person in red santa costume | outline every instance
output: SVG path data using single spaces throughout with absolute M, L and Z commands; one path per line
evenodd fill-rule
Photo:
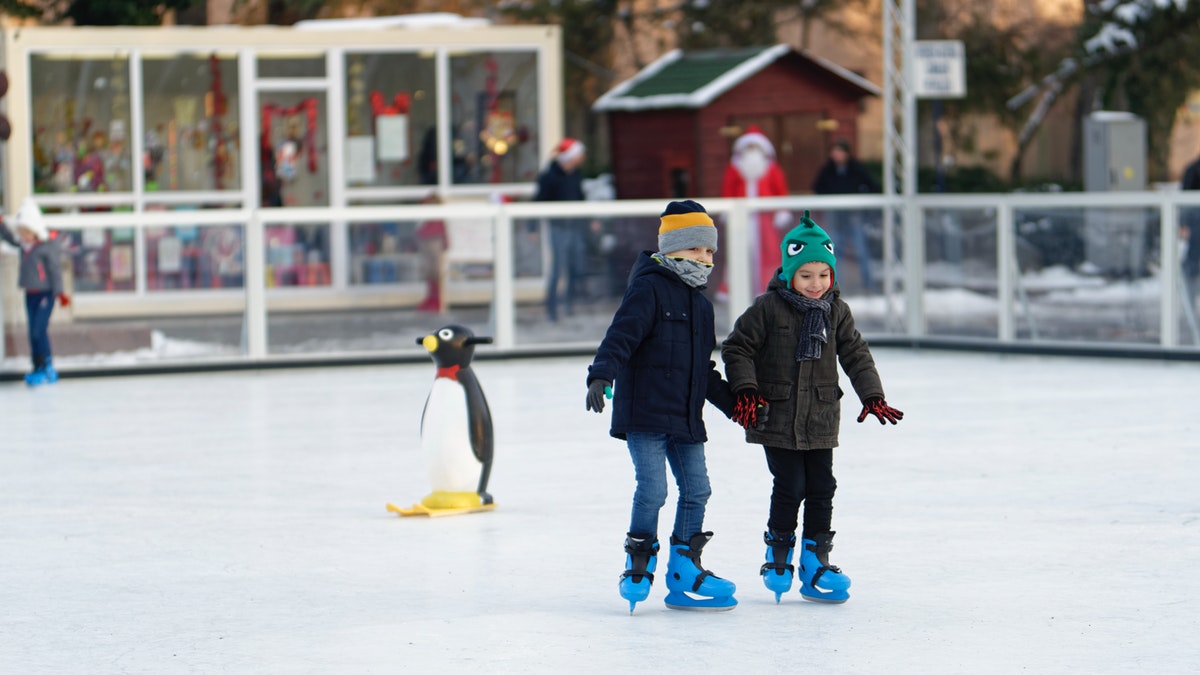
M 785 175 L 777 162 L 774 146 L 757 125 L 751 125 L 734 141 L 731 160 L 724 173 L 721 191 L 721 197 L 775 197 L 789 194 Z M 780 251 L 781 233 L 790 225 L 791 213 L 785 210 L 775 211 L 762 211 L 751 215 L 749 233 L 752 256 L 754 293 L 761 293 L 765 290 L 772 276 L 781 264 Z

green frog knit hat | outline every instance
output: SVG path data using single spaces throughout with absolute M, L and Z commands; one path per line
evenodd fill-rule
M 785 235 L 781 243 L 782 265 L 781 277 L 791 289 L 791 281 L 798 269 L 804 264 L 816 261 L 828 264 L 836 275 L 836 262 L 833 243 L 828 235 L 810 216 L 810 211 L 805 209 L 799 223 Z

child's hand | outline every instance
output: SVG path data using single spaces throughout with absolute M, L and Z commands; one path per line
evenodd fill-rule
M 612 399 L 611 382 L 601 379 L 591 380 L 588 386 L 587 403 L 586 409 L 601 413 L 605 407 L 604 398 Z
M 768 420 L 769 410 L 769 402 L 764 399 L 753 388 L 740 391 L 737 395 L 737 400 L 732 419 L 743 428 L 761 430 Z
M 866 400 L 862 411 L 858 417 L 857 422 L 863 422 L 869 414 L 874 415 L 879 421 L 881 425 L 886 425 L 886 422 L 890 422 L 894 425 L 904 416 L 903 412 L 887 405 L 884 399 L 879 397 L 873 397 Z

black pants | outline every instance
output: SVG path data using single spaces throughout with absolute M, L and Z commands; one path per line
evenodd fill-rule
M 796 530 L 800 504 L 804 504 L 802 537 L 807 538 L 831 530 L 832 501 L 836 488 L 836 480 L 832 471 L 832 449 L 799 450 L 764 446 L 768 466 L 774 478 L 768 523 L 770 529 L 780 532 L 792 532 Z

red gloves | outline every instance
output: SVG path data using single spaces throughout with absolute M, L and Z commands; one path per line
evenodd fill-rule
M 62 307 L 66 308 L 70 305 L 71 301 L 69 296 L 64 293 L 60 292 L 57 297 Z
M 732 418 L 734 422 L 747 429 L 760 429 L 768 422 L 769 408 L 769 402 L 765 399 L 758 395 L 757 391 L 753 389 L 745 389 L 737 393 L 737 399 Z
M 887 405 L 884 399 L 879 397 L 873 397 L 866 400 L 862 411 L 856 421 L 860 423 L 865 420 L 868 414 L 873 415 L 878 419 L 881 425 L 886 425 L 886 422 L 890 422 L 894 425 L 904 416 L 903 412 Z

